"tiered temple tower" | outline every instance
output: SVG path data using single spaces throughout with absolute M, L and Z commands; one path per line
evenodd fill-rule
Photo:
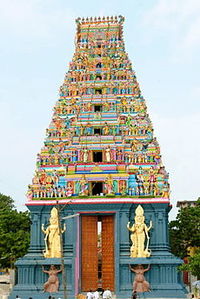
M 18 272 L 18 279 L 10 299 L 17 294 L 24 299 L 30 294 L 35 298 L 45 298 L 46 294 L 42 294 L 42 286 L 48 277 L 42 270 L 42 266 L 48 267 L 53 264 L 58 267 L 63 262 L 65 266 L 66 275 L 67 297 L 71 299 L 79 293 L 100 287 L 104 288 L 108 287 L 116 294 L 117 298 L 128 298 L 131 294 L 134 275 L 130 270 L 129 265 L 151 265 L 150 269 L 145 275 L 153 292 L 145 293 L 145 297 L 171 297 L 175 298 L 186 297 L 180 275 L 175 268 L 182 262 L 169 252 L 167 222 L 170 209 L 168 174 L 162 164 L 159 145 L 153 133 L 153 127 L 131 63 L 125 50 L 123 35 L 123 16 L 112 17 L 77 19 L 76 46 L 74 55 L 59 92 L 59 98 L 54 107 L 52 120 L 47 130 L 44 145 L 37 157 L 37 167 L 32 182 L 28 187 L 27 195 L 28 199 L 27 205 L 31 213 L 32 220 L 31 243 L 28 254 L 17 262 Z M 148 253 L 141 255 L 134 252 L 127 227 L 128 222 L 133 223 L 136 210 L 141 205 L 147 226 L 152 222 L 152 227 L 149 232 Z M 66 223 L 66 231 L 63 231 L 63 252 L 55 256 L 48 253 L 44 227 L 48 227 L 51 211 L 54 206 L 59 207 L 61 224 Z M 66 217 L 77 213 L 78 217 L 66 219 Z M 60 285 L 59 294 L 62 298 L 63 287 Z M 146 240 L 143 245 L 147 247 Z M 60 284 L 62 280 L 59 273 Z

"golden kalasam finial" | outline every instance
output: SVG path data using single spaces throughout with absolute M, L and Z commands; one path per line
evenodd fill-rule
M 145 257 L 149 257 L 151 253 L 152 252 L 148 249 L 149 243 L 149 237 L 148 232 L 152 227 L 152 221 L 150 221 L 150 223 L 149 227 L 144 223 L 145 219 L 144 215 L 144 211 L 141 205 L 140 205 L 136 208 L 135 213 L 135 222 L 130 228 L 130 222 L 128 222 L 127 227 L 131 234 L 130 238 L 132 243 L 130 250 L 130 257 L 137 258 Z

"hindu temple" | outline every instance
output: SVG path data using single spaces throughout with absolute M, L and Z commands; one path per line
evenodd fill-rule
M 168 214 L 171 208 L 169 196 L 170 194 L 169 177 L 162 162 L 159 144 L 154 134 L 153 126 L 131 62 L 125 50 L 123 35 L 124 16 L 116 17 L 96 17 L 76 19 L 75 51 L 59 91 L 58 99 L 53 109 L 52 119 L 47 129 L 43 147 L 37 155 L 35 172 L 28 188 L 26 205 L 30 211 L 32 223 L 30 248 L 27 254 L 16 262 L 17 272 L 16 284 L 9 298 L 14 299 L 17 294 L 22 299 L 44 299 L 51 295 L 57 298 L 66 298 L 71 299 L 90 290 L 100 290 L 109 288 L 113 294 L 113 298 L 130 298 L 133 291 L 141 294 L 142 298 L 185 298 L 186 295 L 181 275 L 176 268 L 182 261 L 170 253 L 168 234 Z

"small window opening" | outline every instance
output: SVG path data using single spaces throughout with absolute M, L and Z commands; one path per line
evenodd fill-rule
M 102 68 L 102 63 L 99 62 L 96 66 L 96 68 Z
M 94 128 L 94 134 L 102 135 L 102 129 L 100 128 Z
M 101 182 L 92 182 L 92 195 L 94 196 L 103 195 L 103 183 Z
M 102 110 L 102 105 L 95 105 L 94 108 L 94 112 L 101 112 Z
M 102 89 L 95 89 L 95 94 L 102 94 Z
M 93 162 L 102 162 L 102 152 L 100 151 L 95 151 L 97 152 L 93 152 Z

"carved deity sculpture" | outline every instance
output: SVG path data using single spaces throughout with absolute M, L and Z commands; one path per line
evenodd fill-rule
M 160 195 L 164 198 L 169 198 L 170 194 L 169 187 L 169 183 L 165 182 L 164 182 L 162 190 L 162 195 Z
M 46 283 L 44 283 L 43 288 L 44 288 L 44 292 L 55 293 L 53 292 L 58 292 L 59 284 L 59 282 L 57 274 L 63 270 L 61 269 L 58 270 L 54 265 L 51 265 L 49 271 L 45 270 L 44 269 L 42 266 L 42 271 L 45 273 L 49 274 L 49 277 Z
M 106 150 L 105 148 L 105 152 L 106 162 L 111 162 L 111 150 L 109 146 Z
M 45 230 L 44 228 L 44 224 L 42 224 L 42 230 L 45 235 L 44 242 L 45 240 L 45 247 L 44 254 L 43 252 L 45 258 L 60 258 L 61 256 L 61 241 L 60 243 L 61 234 L 66 230 L 66 226 L 64 224 L 64 228 L 63 228 L 60 233 L 59 225 L 58 212 L 57 208 L 53 207 L 51 211 L 51 215 L 49 220 L 50 224 Z
M 131 125 L 132 118 L 130 114 L 127 116 L 126 123 L 126 125 L 129 126 Z
M 138 265 L 134 268 L 133 268 L 130 266 L 129 265 L 130 270 L 134 272 L 135 273 L 135 277 L 133 283 L 133 292 L 139 293 L 143 292 L 147 292 L 150 291 L 150 287 L 149 283 L 145 280 L 144 273 L 150 269 L 150 266 L 147 267 L 149 268 L 143 269 L 145 268 L 141 265 Z
M 84 148 L 83 151 L 83 162 L 88 162 L 88 152 L 87 148 Z
M 105 135 L 109 135 L 109 127 L 106 121 L 104 128 L 103 126 L 103 134 Z
M 111 175 L 108 175 L 106 182 L 107 194 L 113 194 L 113 180 Z
M 72 182 L 68 182 L 66 190 L 66 196 L 68 197 L 72 196 L 73 192 L 73 183 Z
M 86 179 L 85 175 L 83 175 L 80 181 L 80 193 L 78 194 L 83 195 L 87 195 L 88 193 L 88 181 Z
M 152 227 L 152 221 L 150 221 L 150 225 L 148 228 L 147 226 L 144 222 L 145 218 L 144 215 L 144 211 L 140 204 L 136 209 L 135 214 L 136 214 L 135 218 L 135 222 L 130 228 L 130 222 L 128 222 L 127 227 L 131 234 L 130 238 L 132 242 L 132 245 L 130 249 L 130 257 L 136 258 L 137 257 L 149 257 L 150 255 L 150 250 L 148 249 L 149 243 L 149 237 L 148 232 Z M 147 242 L 144 241 L 148 240 L 147 241 Z

